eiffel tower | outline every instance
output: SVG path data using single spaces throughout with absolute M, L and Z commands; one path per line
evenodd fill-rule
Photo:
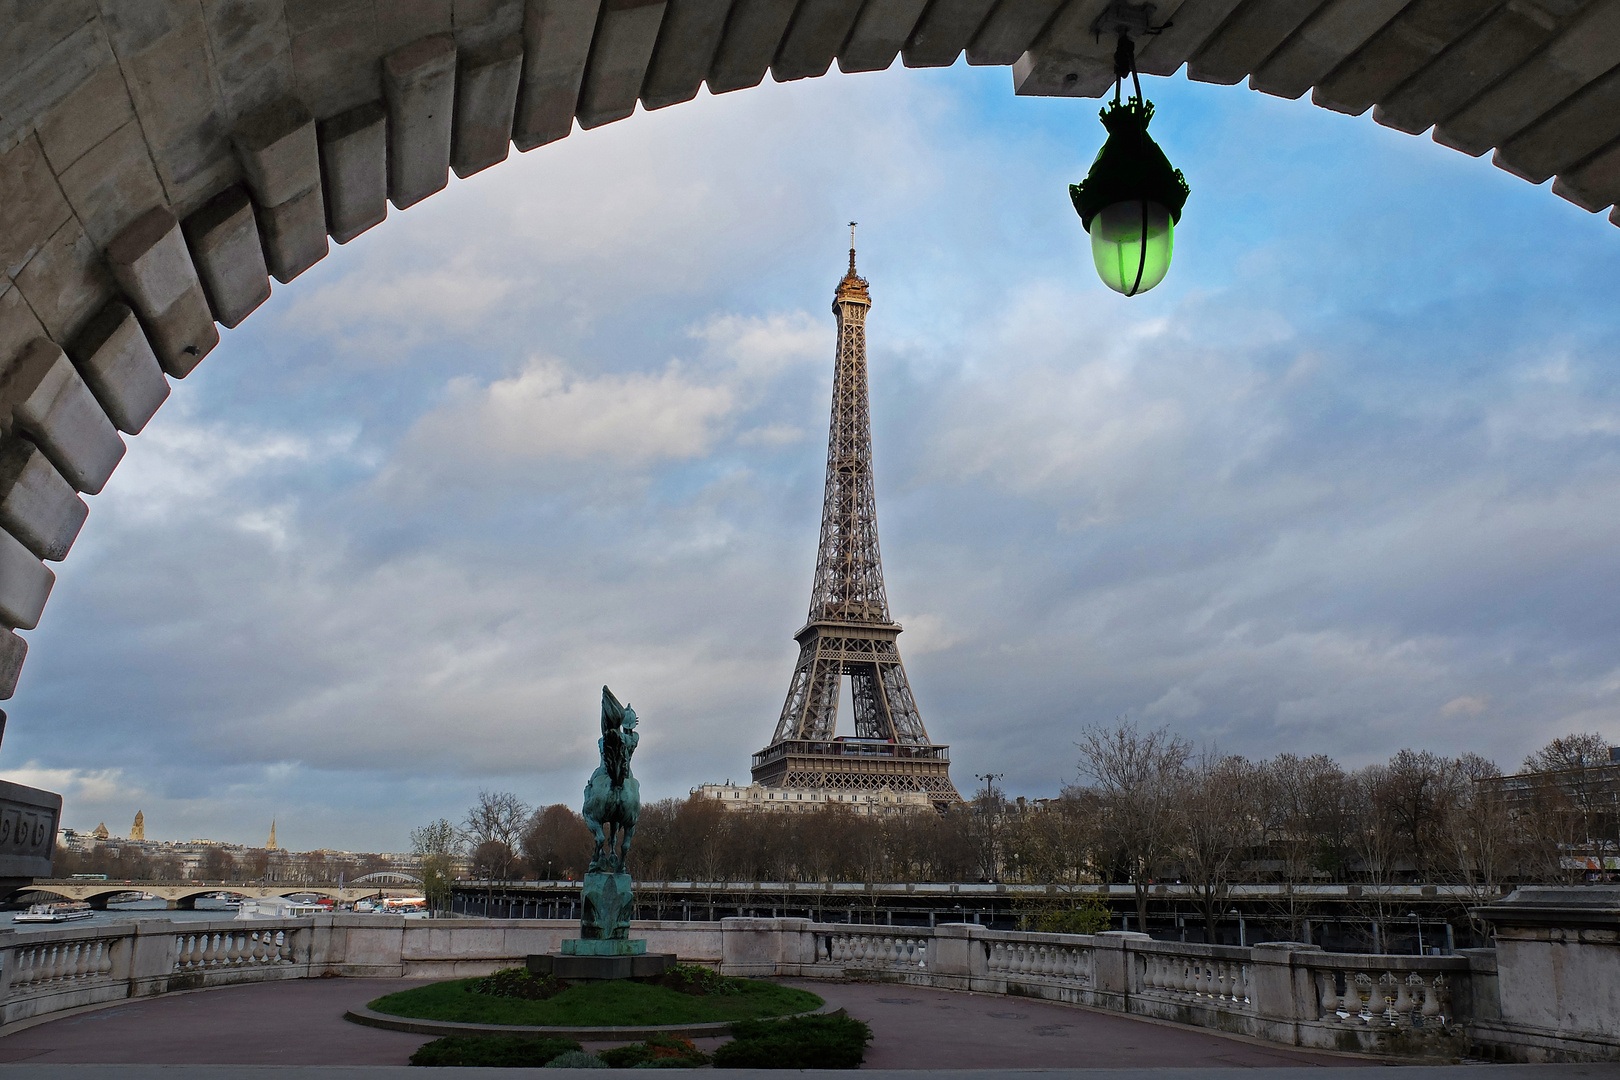
M 923 793 L 941 810 L 962 799 L 949 778 L 949 747 L 932 743 L 923 725 L 896 644 L 902 627 L 891 618 L 883 580 L 875 511 L 864 321 L 871 302 L 867 281 L 856 274 L 853 222 L 848 272 L 837 286 L 832 307 L 838 330 L 825 490 L 818 557 L 807 624 L 795 635 L 801 649 L 771 745 L 753 756 L 753 781 L 768 787 L 861 793 L 883 791 Z M 844 675 L 850 676 L 855 730 L 854 738 L 836 736 L 841 683 Z

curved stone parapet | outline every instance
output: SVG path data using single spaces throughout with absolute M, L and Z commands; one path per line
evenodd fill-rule
M 97 492 L 153 411 L 219 342 L 216 324 L 234 328 L 283 284 L 361 233 L 446 186 L 450 169 L 464 178 L 521 152 L 633 114 L 691 100 L 705 82 L 715 94 L 781 81 L 892 66 L 1011 65 L 1015 94 L 1097 98 L 1112 85 L 1113 40 L 1097 30 L 1111 0 L 362 0 L 249 6 L 188 0 L 45 0 L 8 13 L 0 29 L 0 700 L 12 695 L 27 646 L 14 631 L 36 626 L 55 575 L 44 563 L 64 558 L 86 516 L 79 492 Z M 1138 64 L 1144 73 L 1232 84 L 1358 114 L 1478 156 L 1491 151 L 1496 164 L 1595 213 L 1620 200 L 1620 0 L 1573 4 L 1536 0 L 1157 0 Z

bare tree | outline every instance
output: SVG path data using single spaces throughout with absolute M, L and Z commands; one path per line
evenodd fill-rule
M 1387 924 L 1390 900 L 1387 887 L 1393 883 L 1403 836 L 1403 822 L 1391 807 L 1397 800 L 1391 791 L 1394 787 L 1388 766 L 1372 765 L 1357 771 L 1351 778 L 1351 793 L 1353 798 L 1351 844 L 1368 885 L 1366 906 L 1374 924 L 1374 952 L 1387 952 Z
M 1283 753 L 1261 765 L 1257 791 L 1263 848 L 1284 887 L 1274 907 L 1289 924 L 1291 937 L 1298 941 L 1304 938 L 1304 921 L 1313 908 L 1299 887 L 1330 876 L 1335 868 L 1342 877 L 1346 852 L 1350 786 L 1341 766 L 1323 754 L 1303 758 Z
M 511 792 L 492 792 L 480 790 L 477 804 L 470 808 L 462 827 L 464 838 L 479 851 L 487 851 L 485 858 L 486 867 L 494 878 L 506 878 L 516 857 L 522 835 L 531 815 L 530 807 Z
M 449 820 L 441 818 L 411 830 L 410 838 L 412 852 L 419 858 L 425 898 L 431 912 L 447 910 L 450 902 L 453 860 L 461 842 L 458 832 Z
M 1182 816 L 1179 852 L 1187 880 L 1195 887 L 1204 916 L 1206 942 L 1215 942 L 1217 916 L 1225 900 L 1235 861 L 1242 851 L 1254 845 L 1258 825 L 1256 809 L 1259 768 L 1240 756 L 1220 756 L 1208 751 L 1200 756 L 1183 776 L 1177 800 Z
M 1099 804 L 1101 828 L 1121 857 L 1124 870 L 1134 888 L 1138 930 L 1146 930 L 1148 889 L 1175 840 L 1177 822 L 1176 797 L 1191 749 L 1189 742 L 1163 728 L 1144 732 L 1123 716 L 1111 727 L 1092 726 L 1083 730 L 1079 741 L 1081 774 L 1091 776 Z
M 1586 844 L 1615 840 L 1615 820 L 1617 813 L 1609 747 L 1605 738 L 1597 733 L 1573 733 L 1555 739 L 1526 757 L 1522 766 L 1525 772 L 1552 774 L 1548 785 L 1562 791 L 1579 814 L 1581 835 L 1577 842 Z
M 588 867 L 593 848 L 593 838 L 582 817 L 566 805 L 557 804 L 535 810 L 522 835 L 522 851 L 536 876 L 547 880 L 582 879 Z M 638 826 L 638 854 L 648 866 L 645 839 Z M 643 818 L 648 816 L 644 807 Z
M 1482 938 L 1489 934 L 1489 923 L 1473 915 L 1473 908 L 1498 898 L 1502 877 L 1513 859 L 1519 832 L 1500 793 L 1495 787 L 1482 782 L 1499 778 L 1502 772 L 1493 762 L 1471 753 L 1458 759 L 1452 772 L 1456 780 L 1449 799 L 1445 834 L 1451 846 L 1452 862 L 1457 880 L 1468 889 L 1470 900 L 1466 907 L 1472 930 Z

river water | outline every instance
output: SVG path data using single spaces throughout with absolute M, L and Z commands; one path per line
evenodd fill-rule
M 106 911 L 96 911 L 91 918 L 64 923 L 24 923 L 15 925 L 18 930 L 76 926 L 90 926 L 141 919 L 168 919 L 177 922 L 232 919 L 237 911 L 222 901 L 198 897 L 195 910 L 168 910 L 164 900 L 150 900 L 111 904 Z M 0 912 L 0 929 L 11 928 L 17 911 Z

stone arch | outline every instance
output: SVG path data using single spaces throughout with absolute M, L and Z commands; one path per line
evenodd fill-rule
M 715 94 L 827 73 L 953 64 L 1011 65 L 1015 94 L 1098 98 L 1112 85 L 1112 43 L 1095 29 L 1113 0 L 43 0 L 0 29 L 0 699 L 11 697 L 27 647 L 15 632 L 36 626 L 55 578 L 46 563 L 65 557 L 88 513 L 80 494 L 100 491 L 135 436 L 171 391 L 219 342 L 216 324 L 234 328 L 271 294 L 270 276 L 285 284 L 341 244 L 446 186 L 451 168 L 463 178 L 523 151 L 633 114 L 691 100 L 705 82 Z M 1595 213 L 1620 200 L 1620 4 L 1532 0 L 1156 0 L 1153 22 L 1169 25 L 1140 48 L 1141 71 L 1253 88 L 1358 115 L 1478 155 L 1493 150 L 1495 163 Z

